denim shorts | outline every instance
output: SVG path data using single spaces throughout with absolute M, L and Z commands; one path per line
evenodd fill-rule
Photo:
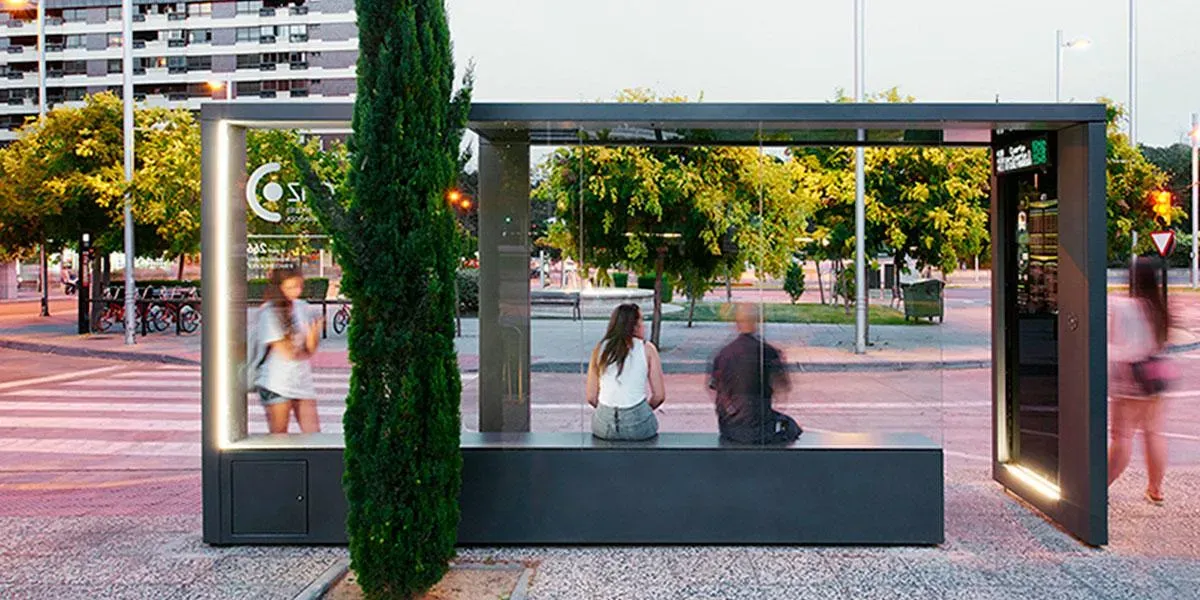
M 601 404 L 596 407 L 592 417 L 592 425 L 593 435 L 598 438 L 613 440 L 643 440 L 652 438 L 658 434 L 658 423 L 653 411 L 645 400 L 636 405 L 626 408 L 618 408 Z
M 269 390 L 265 388 L 259 387 L 258 391 L 260 398 L 260 402 L 265 406 L 269 406 L 288 402 L 290 399 Z

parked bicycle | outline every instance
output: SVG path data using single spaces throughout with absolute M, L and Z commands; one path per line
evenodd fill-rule
M 340 305 L 338 310 L 335 313 L 332 320 L 332 326 L 335 334 L 341 334 L 349 328 L 351 305 L 347 302 Z

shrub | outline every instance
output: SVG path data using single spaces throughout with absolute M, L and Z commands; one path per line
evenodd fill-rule
M 614 287 L 619 288 L 625 288 L 628 286 L 628 282 L 629 274 L 621 272 L 617 272 L 612 274 L 613 283 Z
M 802 263 L 793 262 L 788 267 L 783 285 L 784 290 L 787 292 L 793 304 L 797 302 L 805 291 L 805 275 Z
M 479 271 L 476 269 L 461 269 L 457 271 L 457 281 L 458 301 L 459 309 L 462 314 L 477 314 L 479 307 Z

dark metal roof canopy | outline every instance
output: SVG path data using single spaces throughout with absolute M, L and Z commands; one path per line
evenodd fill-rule
M 751 103 L 478 103 L 472 106 L 468 127 L 491 141 L 520 141 L 538 145 L 596 144 L 605 145 L 746 145 L 782 146 L 801 145 L 857 145 L 856 130 L 866 129 L 866 145 L 989 145 L 991 131 L 1002 130 L 1048 131 L 1088 122 L 1105 122 L 1105 106 L 1098 104 L 993 104 L 839 103 L 799 104 Z

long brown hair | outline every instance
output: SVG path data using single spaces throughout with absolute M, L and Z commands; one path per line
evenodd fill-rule
M 1169 310 L 1164 298 L 1162 285 L 1165 285 L 1165 281 L 1160 283 L 1158 275 L 1161 269 L 1161 261 L 1152 258 L 1142 257 L 1136 260 L 1130 274 L 1130 287 L 1132 296 L 1141 301 L 1146 308 L 1155 337 L 1157 343 L 1160 348 L 1166 345 L 1171 321 Z
M 296 266 L 289 265 L 276 268 L 269 273 L 269 283 L 264 294 L 264 298 L 273 309 L 283 328 L 286 337 L 290 338 L 295 334 L 294 313 L 294 303 L 283 294 L 281 287 L 284 282 L 293 278 L 303 278 L 301 270 Z
M 615 363 L 618 367 L 618 375 L 622 374 L 624 363 L 632 346 L 637 326 L 641 318 L 640 308 L 637 304 L 625 303 L 615 308 L 612 314 L 605 334 L 601 342 L 603 348 L 600 357 L 600 365 L 602 369 Z

